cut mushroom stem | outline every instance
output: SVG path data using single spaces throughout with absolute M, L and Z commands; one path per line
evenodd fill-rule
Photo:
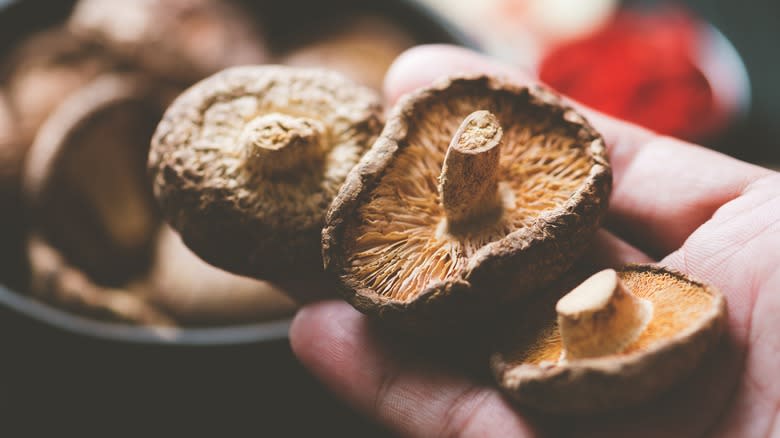
M 652 318 L 653 308 L 650 302 L 636 296 L 622 284 L 615 270 L 607 269 L 592 276 L 558 301 L 556 307 L 559 328 L 563 345 L 562 361 L 603 356 L 621 352 L 640 336 Z
M 493 216 L 500 211 L 501 204 L 498 192 L 498 173 L 500 153 L 503 131 L 496 117 L 488 111 L 482 110 L 472 113 L 463 121 L 449 145 L 439 179 L 439 195 L 450 229 L 457 229 L 484 218 Z
M 253 174 L 272 175 L 286 174 L 296 170 L 304 169 L 320 161 L 323 157 L 323 145 L 325 138 L 325 126 L 318 120 L 302 117 L 296 117 L 278 113 L 272 113 L 259 116 L 249 121 L 244 128 L 239 140 L 243 156 L 244 169 Z

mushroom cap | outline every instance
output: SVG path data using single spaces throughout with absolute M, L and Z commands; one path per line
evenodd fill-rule
M 202 261 L 185 246 L 178 235 L 169 226 L 163 226 L 157 238 L 155 259 L 147 281 L 146 293 L 150 302 L 163 309 L 180 323 L 190 325 L 237 323 L 267 320 L 292 315 L 297 305 L 280 289 L 269 283 L 235 275 L 214 267 Z
M 110 58 L 105 52 L 93 45 L 85 44 L 63 28 L 57 27 L 36 33 L 26 39 L 12 51 L 4 63 L 0 78 L 6 86 L 10 108 L 15 112 L 20 124 L 19 131 L 25 149 L 32 141 L 38 129 L 59 104 L 73 92 L 90 82 L 100 74 L 119 67 L 117 62 Z
M 248 66 L 228 69 L 200 82 L 181 95 L 168 109 L 153 138 L 149 161 L 156 196 L 166 218 L 181 235 L 185 244 L 208 263 L 231 272 L 260 279 L 276 280 L 298 276 L 302 273 L 322 273 L 319 236 L 325 212 L 347 174 L 379 132 L 381 124 L 381 104 L 375 92 L 355 84 L 339 74 L 322 70 L 272 66 Z M 321 158 L 308 167 L 280 177 L 249 171 L 244 165 L 242 134 L 251 121 L 269 114 L 307 118 L 325 128 L 324 141 L 317 153 Z
M 106 285 L 120 285 L 147 269 L 152 240 L 159 223 L 159 215 L 145 174 L 145 164 L 149 142 L 165 103 L 160 101 L 163 93 L 145 77 L 109 74 L 98 78 L 66 99 L 44 123 L 28 153 L 23 179 L 24 200 L 28 206 L 30 226 L 64 257 L 69 265 L 82 269 L 91 281 Z
M 267 49 L 251 15 L 244 12 L 233 2 L 218 0 L 136 0 L 130 1 L 100 0 L 79 0 L 67 25 L 77 36 L 99 43 L 114 53 L 138 63 L 150 71 L 169 78 L 193 82 L 232 65 L 264 63 L 268 57 Z
M 583 118 L 556 95 L 540 87 L 526 88 L 492 76 L 472 76 L 447 79 L 408 95 L 396 105 L 380 137 L 349 176 L 328 212 L 323 233 L 323 256 L 327 269 L 338 276 L 346 299 L 358 309 L 405 328 L 419 326 L 444 328 L 461 324 L 466 315 L 483 316 L 507 300 L 516 300 L 553 280 L 570 266 L 595 233 L 605 212 L 611 187 L 611 173 L 602 138 Z M 442 232 L 444 214 L 436 188 L 449 143 L 464 118 L 476 110 L 490 110 L 504 128 L 498 174 L 499 190 L 504 204 L 501 218 L 466 234 L 454 235 Z
M 491 367 L 500 387 L 508 396 L 522 405 L 546 412 L 583 414 L 609 410 L 642 402 L 657 395 L 694 370 L 705 354 L 715 346 L 726 324 L 726 309 L 724 296 L 715 289 L 669 269 L 650 265 L 629 265 L 618 271 L 622 282 L 632 293 L 653 303 L 653 317 L 640 336 L 620 353 L 599 357 L 560 362 L 562 344 L 556 321 L 554 300 L 561 295 L 550 294 L 540 299 L 536 305 L 527 307 L 522 319 L 511 321 L 512 327 L 507 329 L 496 352 L 491 356 Z
M 381 90 L 385 73 L 397 56 L 416 43 L 411 36 L 389 20 L 376 16 L 348 16 L 341 22 L 335 23 L 318 33 L 315 40 L 296 48 L 286 55 L 280 63 L 300 67 L 321 67 L 337 71 L 364 85 Z

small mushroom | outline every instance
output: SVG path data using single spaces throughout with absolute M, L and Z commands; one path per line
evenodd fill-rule
M 269 283 L 231 274 L 205 263 L 188 249 L 182 242 L 179 236 L 168 226 L 163 226 L 157 239 L 155 260 L 146 283 L 146 293 L 149 301 L 173 317 L 178 322 L 185 325 L 228 324 L 268 320 L 292 315 L 297 306 L 283 291 Z
M 611 174 L 602 138 L 582 117 L 553 94 L 541 88 L 520 87 L 496 78 L 480 76 L 448 79 L 405 97 L 395 108 L 379 139 L 349 176 L 328 212 L 322 238 L 325 266 L 339 277 L 347 300 L 358 309 L 403 327 L 423 326 L 428 330 L 463 325 L 465 315 L 485 315 L 505 301 L 517 300 L 555 279 L 569 268 L 588 243 L 604 216 L 611 185 Z
M 118 2 L 114 0 L 80 0 L 76 5 L 68 25 L 75 34 L 87 40 L 99 43 L 109 50 L 162 76 L 187 82 L 198 80 L 221 69 L 234 65 L 264 63 L 269 56 L 256 24 L 246 12 L 232 2 L 220 0 L 135 0 Z
M 272 66 L 234 67 L 204 80 L 191 88 L 176 100 L 167 111 L 153 138 L 149 162 L 155 193 L 165 217 L 181 235 L 186 245 L 207 262 L 231 272 L 260 279 L 281 280 L 322 272 L 319 237 L 325 212 L 347 174 L 379 132 L 381 109 L 379 97 L 373 91 L 355 84 L 339 74 L 322 70 Z
M 352 16 L 319 32 L 315 32 L 315 40 L 296 48 L 285 56 L 281 62 L 287 65 L 302 67 L 321 67 L 337 71 L 362 84 L 381 90 L 385 73 L 397 56 L 415 43 L 411 36 L 392 22 L 378 16 Z
M 64 101 L 42 126 L 28 154 L 24 177 L 24 199 L 28 207 L 31 227 L 46 243 L 56 249 L 69 265 L 83 271 L 88 278 L 101 285 L 120 286 L 145 271 L 149 263 L 153 238 L 160 222 L 144 169 L 149 141 L 162 112 L 165 93 L 141 76 L 108 75 L 100 77 Z
M 506 338 L 491 359 L 491 365 L 498 383 L 508 396 L 522 405 L 549 412 L 582 414 L 604 411 L 643 402 L 666 390 L 693 370 L 716 344 L 726 324 L 725 298 L 714 289 L 668 269 L 647 265 L 634 265 L 618 270 L 605 270 L 594 275 L 544 311 L 534 312 L 517 324 L 517 331 Z
M 166 327 L 175 326 L 174 320 L 146 301 L 142 295 L 136 292 L 142 283 L 129 283 L 117 288 L 102 286 L 94 282 L 79 268 L 67 262 L 61 253 L 39 236 L 32 234 L 29 239 L 27 248 L 32 272 L 30 288 L 34 295 L 45 301 L 55 303 L 59 306 L 72 312 L 98 319 L 125 322 L 150 326 Z
M 32 35 L 15 48 L 4 62 L 0 79 L 6 87 L 8 95 L 8 102 L 19 123 L 20 139 L 25 151 L 33 140 L 39 128 L 47 118 L 64 99 L 102 73 L 118 68 L 118 64 L 105 53 L 94 45 L 85 44 L 63 28 L 56 27 Z

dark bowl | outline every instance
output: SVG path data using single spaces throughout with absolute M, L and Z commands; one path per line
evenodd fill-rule
M 269 2 L 243 0 L 242 2 L 262 23 L 267 32 L 272 48 L 277 51 L 284 50 L 288 41 L 295 41 L 295 37 L 313 26 L 337 19 L 345 14 L 366 13 L 380 15 L 395 22 L 412 35 L 418 43 L 447 43 L 476 48 L 476 44 L 465 36 L 460 30 L 420 3 L 412 0 L 378 1 L 348 0 L 289 0 Z M 172 345 L 226 345 L 278 341 L 286 338 L 290 320 L 286 319 L 250 324 L 204 328 L 157 328 L 94 320 L 62 310 L 22 292 L 14 291 L 0 285 L 0 304 L 12 312 L 30 320 L 79 336 L 119 342 Z M 75 0 L 0 0 L 0 51 L 5 54 L 12 46 L 26 35 L 63 21 L 72 9 Z

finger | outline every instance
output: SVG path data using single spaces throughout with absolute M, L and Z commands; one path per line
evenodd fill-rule
M 305 307 L 295 318 L 290 331 L 292 349 L 301 362 L 306 366 L 331 390 L 361 411 L 405 436 L 431 437 L 442 436 L 471 436 L 490 431 L 498 436 L 536 437 L 532 425 L 517 416 L 503 398 L 493 389 L 476 385 L 461 377 L 429 367 L 425 363 L 411 359 L 401 362 L 378 339 L 369 326 L 365 317 L 344 302 L 325 301 Z
M 412 48 L 401 54 L 391 66 L 386 74 L 384 84 L 384 91 L 387 101 L 393 104 L 404 94 L 421 87 L 426 86 L 437 79 L 455 74 L 471 74 L 486 73 L 513 78 L 522 82 L 528 82 L 532 80 L 531 76 L 520 71 L 499 63 L 488 61 L 483 57 L 467 49 L 446 45 L 425 45 Z
M 574 103 L 604 136 L 609 148 L 614 177 L 614 187 L 608 224 L 619 234 L 656 257 L 666 255 L 681 245 L 689 235 L 712 215 L 718 207 L 739 195 L 748 184 L 769 172 L 718 153 L 674 139 L 659 136 L 630 124 L 609 117 Z M 402 54 L 390 68 L 385 80 L 385 92 L 390 102 L 396 101 L 400 96 L 441 77 L 461 73 L 487 73 L 505 76 L 522 83 L 530 83 L 529 75 L 490 60 L 466 49 L 438 45 L 417 47 Z
M 455 371 L 455 365 L 446 367 L 420 354 L 405 354 L 404 345 L 396 346 L 368 323 L 367 319 L 344 303 L 330 301 L 307 306 L 296 316 L 290 331 L 291 344 L 294 352 L 301 362 L 331 390 L 359 410 L 401 433 L 410 436 L 468 436 L 489 431 L 497 436 L 536 436 L 538 427 L 543 427 L 547 433 L 559 425 L 542 423 L 520 416 L 492 386 L 480 384 Z M 646 255 L 602 229 L 584 258 L 589 266 L 595 269 L 631 262 L 645 262 L 650 260 Z M 486 368 L 487 360 L 479 364 Z
M 753 182 L 767 174 L 766 169 L 751 165 L 713 151 L 666 137 L 657 137 L 649 141 L 637 144 L 625 155 L 620 157 L 613 146 L 611 155 L 614 172 L 614 184 L 607 226 L 622 236 L 660 258 L 682 246 L 692 233 L 703 224 L 723 205 L 736 198 Z
M 655 261 L 652 257 L 605 229 L 599 229 L 596 234 L 593 241 L 586 251 L 580 262 L 580 268 L 586 268 L 579 270 L 585 272 L 595 272 L 602 269 L 611 268 L 615 268 L 630 263 L 651 263 Z

